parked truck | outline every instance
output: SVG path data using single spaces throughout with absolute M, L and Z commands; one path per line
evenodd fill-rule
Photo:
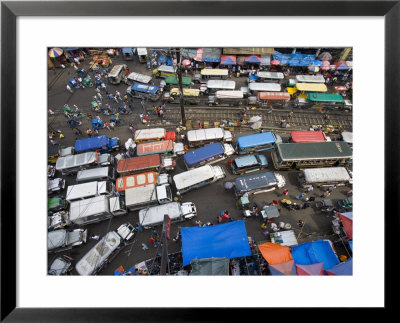
M 164 215 L 167 214 L 171 220 L 171 222 L 182 221 L 186 219 L 190 219 L 196 216 L 197 212 L 195 204 L 191 202 L 187 202 L 181 204 L 177 202 L 171 202 L 163 205 L 155 206 L 143 209 L 139 211 L 139 221 L 142 226 L 146 229 L 152 227 L 162 224 L 164 219 Z
M 94 151 L 98 150 L 101 153 L 106 153 L 114 151 L 119 151 L 121 142 L 118 137 L 109 138 L 108 136 L 102 135 L 103 136 L 98 136 L 77 140 L 76 139 L 75 146 L 75 153 L 81 153 L 90 151 Z
M 94 197 L 103 195 L 108 196 L 112 196 L 115 190 L 115 187 L 113 183 L 109 181 L 95 181 L 91 182 L 68 186 L 67 190 L 66 199 L 70 203 L 77 200 L 81 200 Z
M 155 183 L 147 185 L 136 187 L 125 190 L 125 196 L 126 206 L 129 211 L 134 211 L 142 208 L 159 204 L 163 204 L 172 201 L 172 193 L 171 188 L 169 184 L 156 185 Z
M 74 224 L 80 226 L 105 220 L 112 218 L 110 217 L 126 214 L 125 203 L 122 197 L 109 197 L 103 195 L 91 198 L 77 201 L 70 203 L 69 220 Z
M 129 223 L 125 223 L 119 227 L 116 231 L 110 231 L 90 250 L 78 261 L 75 267 L 76 270 L 79 275 L 96 275 L 107 263 L 111 262 L 122 249 L 130 239 L 134 237 L 135 228 Z
M 61 172 L 63 175 L 76 174 L 80 170 L 88 168 L 92 166 L 98 166 L 98 160 L 99 154 L 95 152 L 80 153 L 82 154 L 71 155 L 64 157 L 58 157 L 56 164 L 56 170 Z
M 342 186 L 353 183 L 352 177 L 346 168 L 342 167 L 328 167 L 326 168 L 315 168 L 305 169 L 300 172 L 299 177 L 299 183 L 303 188 L 307 188 L 311 186 L 321 187 L 334 185 L 338 186 Z

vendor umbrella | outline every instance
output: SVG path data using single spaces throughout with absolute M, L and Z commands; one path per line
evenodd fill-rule
M 261 57 L 257 55 L 249 55 L 251 56 L 246 56 L 245 58 L 245 62 L 250 63 L 255 63 L 257 64 L 261 63 Z
M 227 181 L 226 183 L 225 181 L 224 188 L 227 189 L 232 189 L 233 187 L 233 183 L 229 181 Z
M 318 72 L 320 68 L 318 66 L 310 65 L 309 67 L 308 65 L 308 70 L 312 72 Z
M 294 260 L 289 260 L 289 261 L 277 264 L 271 265 L 270 263 L 269 268 L 271 275 L 296 275 L 296 270 Z
M 259 129 L 262 125 L 262 117 L 260 116 L 255 116 L 251 117 L 248 123 L 252 129 Z
M 50 49 L 49 53 L 49 57 L 54 58 L 61 56 L 63 53 L 63 49 L 59 48 L 53 48 L 51 49 Z
M 332 55 L 328 52 L 324 52 L 322 53 L 317 57 L 321 60 L 324 61 L 330 61 L 332 59 Z
M 276 59 L 273 60 L 269 63 L 272 65 L 280 65 L 280 61 Z
M 320 66 L 321 70 L 326 71 L 330 69 L 330 62 L 326 60 L 322 61 L 322 65 L 321 68 Z
M 191 61 L 188 59 L 184 59 L 181 64 L 183 66 L 187 66 L 191 65 Z

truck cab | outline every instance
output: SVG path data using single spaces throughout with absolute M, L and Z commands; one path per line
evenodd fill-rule
M 87 229 L 76 229 L 72 231 L 68 231 L 64 229 L 59 229 L 61 230 L 52 231 L 48 233 L 48 252 L 59 252 L 71 249 L 72 247 L 82 245 L 80 244 L 86 243 L 87 235 Z
M 167 203 L 172 202 L 173 198 L 172 196 L 172 192 L 171 188 L 169 184 L 161 184 L 163 185 L 158 185 L 156 188 L 157 197 L 159 204 L 163 204 Z
M 191 202 L 184 202 L 186 203 L 182 203 L 181 208 L 183 217 L 186 219 L 191 219 L 197 215 L 197 210 L 195 204 Z
M 126 224 L 122 224 L 116 231 L 119 235 L 124 241 L 128 241 L 134 237 L 136 229 L 129 223 L 124 223 Z

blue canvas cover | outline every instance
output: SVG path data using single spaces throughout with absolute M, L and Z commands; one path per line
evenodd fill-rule
M 315 264 L 313 263 L 323 262 L 323 266 L 324 270 L 330 269 L 332 267 L 340 263 L 340 262 L 337 256 L 334 252 L 329 242 L 329 241 L 318 239 L 317 241 L 309 242 L 298 245 L 292 248 L 292 256 L 296 264 L 304 265 Z
M 105 146 L 108 146 L 109 140 L 108 136 L 96 136 L 94 137 L 77 140 L 75 143 L 75 149 L 76 153 L 95 150 Z
M 122 53 L 125 54 L 133 54 L 133 49 L 131 48 L 122 48 Z
M 240 148 L 249 148 L 261 145 L 263 145 L 271 143 L 275 143 L 276 139 L 273 133 L 271 132 L 262 132 L 264 133 L 260 133 L 246 136 L 242 136 L 237 138 L 237 143 Z
M 222 60 L 222 55 L 221 58 L 221 63 L 219 64 L 224 65 L 236 65 L 236 63 L 229 55 L 225 55 L 223 59 Z
M 193 259 L 201 259 L 215 257 L 225 257 L 230 259 L 240 257 L 251 256 L 251 250 L 249 245 L 247 233 L 244 221 L 242 220 L 213 226 L 201 227 L 195 227 L 181 228 L 182 244 L 183 266 L 189 265 Z
M 213 143 L 184 154 L 184 160 L 187 166 L 191 167 L 197 164 L 210 158 L 224 154 L 224 150 L 223 146 L 219 143 Z
M 307 66 L 312 65 L 315 60 L 315 55 L 305 54 L 300 53 L 298 52 L 294 54 L 283 54 L 277 51 L 276 50 L 273 56 L 273 59 L 279 60 L 281 65 L 298 66 Z
M 157 92 L 159 88 L 159 87 L 153 85 L 149 85 L 141 83 L 134 83 L 131 88 L 132 90 L 145 93 L 153 94 Z

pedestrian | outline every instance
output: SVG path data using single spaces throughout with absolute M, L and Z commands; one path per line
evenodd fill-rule
M 94 136 L 98 136 L 98 130 L 96 129 L 94 129 L 93 134 L 94 132 Z
M 160 109 L 158 108 L 157 107 L 156 112 L 158 116 L 159 118 L 160 116 Z
M 300 200 L 304 197 L 304 193 L 300 193 L 297 197 L 298 200 Z
M 298 223 L 298 225 L 300 228 L 304 226 L 304 221 L 303 220 L 299 220 Z
M 329 188 L 329 192 L 332 192 L 336 187 L 336 185 L 331 186 Z
M 92 132 L 90 128 L 89 127 L 86 131 L 86 133 L 89 138 L 92 137 Z
M 101 89 L 105 91 L 106 91 L 106 86 L 102 81 L 101 85 Z
M 166 109 L 166 105 L 165 102 L 161 105 L 161 109 L 164 110 Z
M 307 193 L 309 193 L 313 191 L 313 187 L 311 184 L 307 189 Z
M 69 85 L 68 83 L 66 86 L 67 91 L 70 91 L 68 92 L 73 93 L 73 91 Z
M 159 113 L 160 118 L 163 119 L 164 112 L 165 111 L 161 109 Z
M 328 188 L 328 190 L 324 192 L 325 193 L 320 196 L 322 198 L 328 197 L 331 193 L 329 190 Z
M 129 68 L 126 68 L 126 71 L 125 72 L 127 77 L 130 73 L 130 72 Z
M 288 195 L 288 190 L 286 189 L 284 189 L 282 193 L 285 197 L 286 196 Z
M 141 246 L 142 246 L 142 250 L 148 250 L 148 246 L 144 243 L 142 243 Z
M 103 98 L 100 92 L 98 92 L 97 95 L 102 102 L 102 100 Z
M 117 90 L 116 91 L 115 97 L 118 99 L 122 100 L 120 92 Z
M 198 123 L 198 129 L 201 129 L 202 128 L 201 123 Z
M 181 137 L 181 142 L 184 143 L 185 135 L 182 133 L 180 137 Z
M 150 242 L 154 247 L 155 239 L 153 237 L 150 237 Z
M 100 237 L 97 235 L 92 235 L 90 238 L 94 240 L 99 240 Z
M 105 122 L 105 126 L 111 133 L 110 124 L 108 122 Z
M 271 106 L 268 111 L 268 113 L 272 113 L 272 110 L 273 112 L 272 106 Z
M 49 108 L 48 110 L 50 115 L 54 115 L 54 111 L 53 110 Z
M 59 135 L 60 140 L 61 139 L 65 138 L 64 137 L 64 136 L 61 132 Z
M 78 57 L 74 57 L 74 62 L 77 63 L 75 64 L 79 66 L 80 65 L 79 58 Z

